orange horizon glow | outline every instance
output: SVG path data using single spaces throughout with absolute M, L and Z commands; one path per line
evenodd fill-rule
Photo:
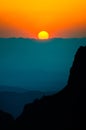
M 1 1 L 0 2 L 0 37 L 22 37 L 33 38 L 37 38 L 38 33 L 42 30 L 49 32 L 49 34 L 50 38 L 59 37 L 86 37 L 86 0 L 70 0 L 72 1 L 66 0 L 40 0 L 30 0 L 32 1 L 24 0 L 3 0 Z

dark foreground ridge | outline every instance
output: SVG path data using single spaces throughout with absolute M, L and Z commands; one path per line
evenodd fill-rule
M 0 113 L 0 119 L 2 122 L 0 121 L 0 127 L 4 127 L 6 123 L 7 124 L 8 124 L 10 130 L 10 126 L 12 125 L 14 129 L 15 128 L 26 130 L 31 130 L 36 129 L 40 130 L 49 129 L 55 130 L 54 129 L 60 130 L 71 129 L 85 129 L 86 125 L 85 119 L 86 117 L 86 47 L 80 47 L 77 52 L 75 56 L 73 64 L 70 71 L 70 74 L 67 86 L 61 91 L 58 93 L 51 96 L 48 96 L 44 97 L 40 100 L 35 100 L 33 103 L 25 105 L 24 109 L 21 115 L 14 121 L 10 115 L 6 115 L 5 113 L 1 112 Z M 11 123 L 11 124 L 9 123 L 10 121 Z M 7 123 L 6 121 L 7 118 Z

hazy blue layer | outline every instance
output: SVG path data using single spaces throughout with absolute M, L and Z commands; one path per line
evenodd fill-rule
M 10 39 L 0 39 L 0 87 L 1 85 L 10 86 L 17 86 L 26 88 L 32 90 L 41 90 L 45 91 L 56 90 L 60 89 L 65 86 L 66 83 L 68 78 L 70 68 L 72 64 L 74 57 L 75 54 L 78 48 L 83 45 L 84 46 L 86 46 L 86 40 L 85 38 L 79 39 L 53 39 L 46 41 L 40 41 L 28 39 L 24 39 L 20 38 L 21 39 L 12 38 Z

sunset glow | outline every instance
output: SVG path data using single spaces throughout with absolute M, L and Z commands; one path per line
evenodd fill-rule
M 42 31 L 38 33 L 38 39 L 42 39 L 41 40 L 45 39 L 49 39 L 49 35 L 48 32 L 44 31 Z
M 32 1 L 24 0 L 4 0 L 0 1 L 0 37 L 20 37 L 37 38 L 38 32 L 40 32 L 40 30 L 46 30 L 49 32 L 50 38 L 55 37 L 82 37 L 86 36 L 86 0 L 70 0 L 72 1 L 66 0 L 40 0 L 30 0 Z

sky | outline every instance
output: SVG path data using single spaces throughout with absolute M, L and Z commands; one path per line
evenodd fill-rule
M 0 3 L 0 37 L 16 37 L 33 38 L 37 38 L 37 36 L 39 32 L 44 30 L 48 32 L 50 36 L 50 38 L 59 37 L 86 37 L 86 0 L 1 0 Z

